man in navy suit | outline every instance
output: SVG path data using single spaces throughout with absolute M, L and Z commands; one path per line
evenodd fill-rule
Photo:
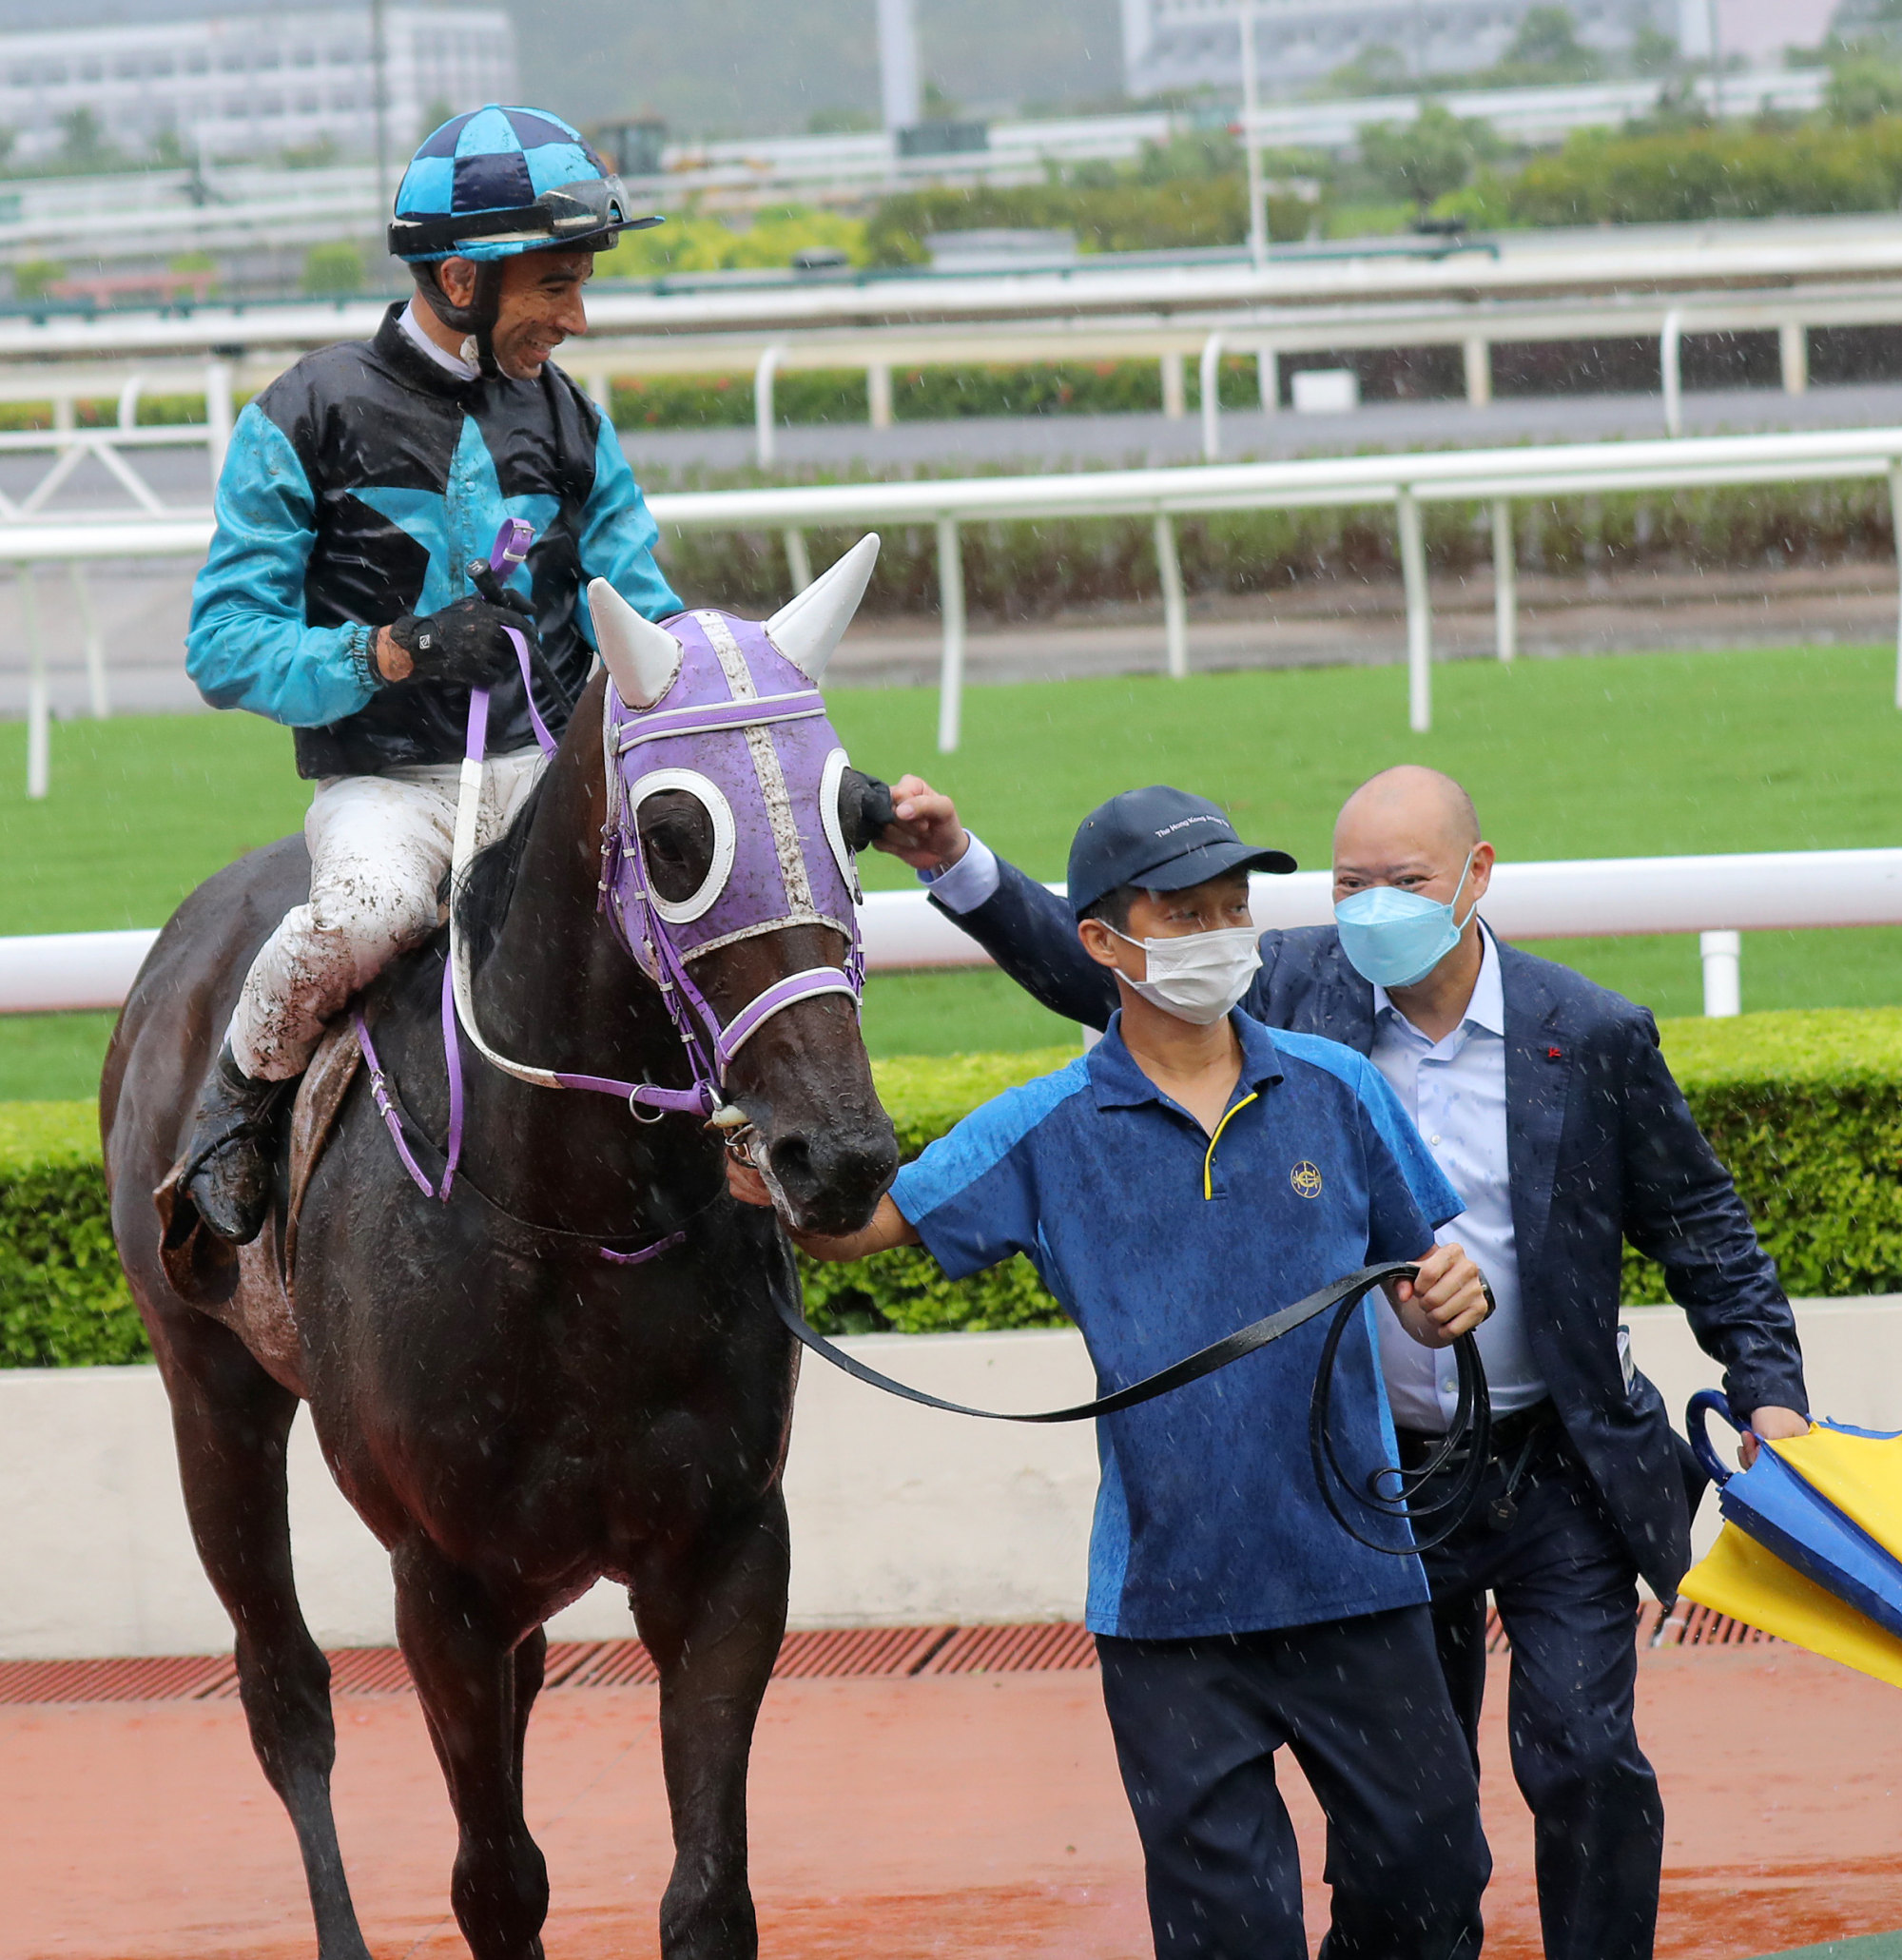
M 1670 1600 L 1689 1562 L 1694 1481 L 1657 1389 L 1632 1367 L 1618 1323 L 1623 1242 L 1659 1262 L 1703 1349 L 1723 1366 L 1731 1405 L 1765 1440 L 1804 1433 L 1807 1405 L 1794 1319 L 1773 1265 L 1661 1056 L 1652 1015 L 1566 968 L 1502 943 L 1477 916 L 1494 860 L 1465 790 L 1438 771 L 1407 766 L 1373 778 L 1344 805 L 1334 832 L 1335 926 L 1265 933 L 1245 1010 L 1271 1026 L 1329 1037 L 1368 1055 L 1394 1089 L 1468 1209 L 1443 1230 L 1465 1246 L 1489 1281 L 1499 1308 L 1478 1335 L 1498 1415 L 1481 1501 L 1464 1528 L 1426 1560 L 1442 1668 L 1475 1751 L 1485 1676 L 1485 1600 L 1491 1592 L 1512 1646 L 1508 1727 L 1516 1779 L 1533 1813 L 1542 1922 L 1547 1960 L 1646 1960 L 1653 1949 L 1664 1822 L 1655 1776 L 1635 1737 L 1637 1580 Z M 1117 1001 L 1106 973 L 1082 950 L 1068 905 L 968 834 L 948 799 L 911 776 L 897 785 L 897 824 L 881 843 L 915 867 L 938 902 L 1033 995 L 1056 1012 L 1100 1029 Z M 1382 1357 L 1405 1463 L 1422 1464 L 1450 1425 L 1455 1397 L 1450 1361 L 1401 1343 Z

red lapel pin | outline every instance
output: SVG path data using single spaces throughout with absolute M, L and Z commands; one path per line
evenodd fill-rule
M 1546 1053 L 1548 1060 L 1558 1060 L 1563 1058 L 1561 1048 L 1554 1046 L 1548 1046 Z

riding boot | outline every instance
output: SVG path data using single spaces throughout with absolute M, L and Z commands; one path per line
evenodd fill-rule
M 239 1068 L 228 1041 L 222 1048 L 202 1088 L 181 1183 L 209 1232 L 235 1246 L 252 1242 L 262 1230 L 272 1197 L 278 1113 L 290 1083 L 249 1077 Z

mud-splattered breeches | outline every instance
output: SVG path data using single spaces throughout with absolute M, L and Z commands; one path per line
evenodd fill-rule
M 254 960 L 231 1023 L 230 1041 L 238 1065 L 253 1077 L 284 1080 L 302 1073 L 329 1020 L 398 954 L 427 938 L 441 921 L 437 891 L 451 863 L 459 777 L 456 764 L 398 767 L 379 775 L 323 779 L 317 787 L 303 828 L 313 866 L 309 902 L 289 912 Z M 490 759 L 477 839 L 484 845 L 500 835 L 527 797 L 544 765 L 537 749 Z

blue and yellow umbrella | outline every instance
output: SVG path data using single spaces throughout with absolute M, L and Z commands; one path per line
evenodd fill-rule
M 1680 1596 L 1890 1683 L 1902 1687 L 1902 1561 L 1889 1546 L 1902 1543 L 1902 1435 L 1815 1421 L 1803 1437 L 1764 1443 L 1749 1470 L 1728 1469 L 1709 1444 L 1704 1418 L 1712 1412 L 1740 1430 L 1724 1395 L 1706 1390 L 1691 1399 L 1686 1425 L 1698 1459 L 1717 1484 L 1724 1526 L 1710 1553 L 1685 1576 Z

